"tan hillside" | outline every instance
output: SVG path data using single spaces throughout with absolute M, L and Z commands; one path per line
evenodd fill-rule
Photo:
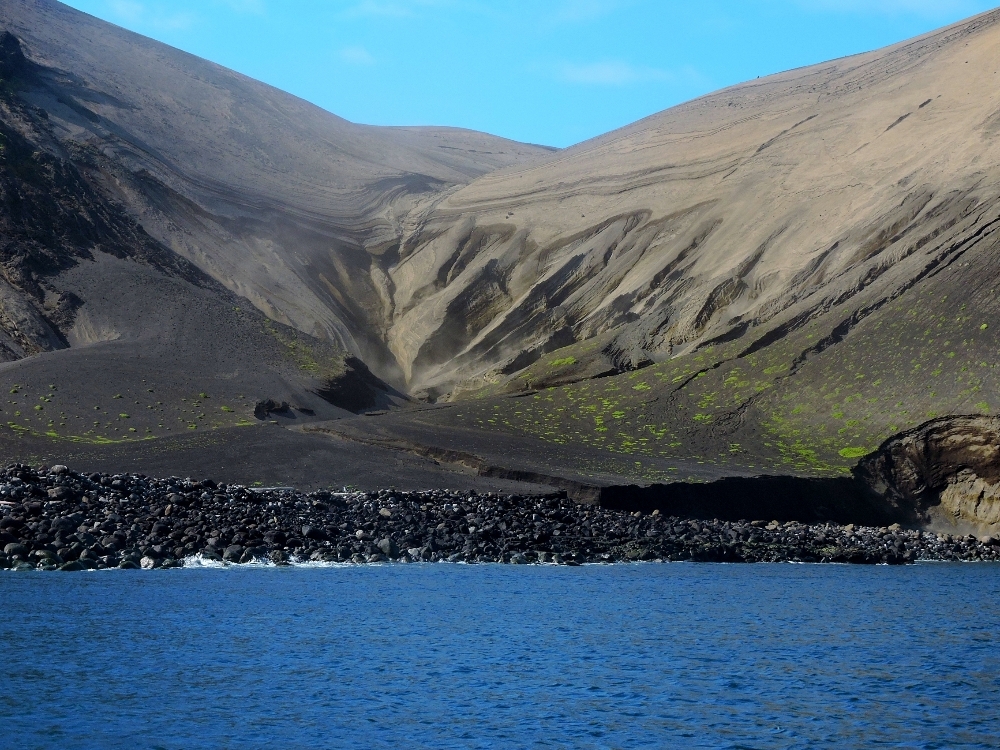
M 903 256 L 931 252 L 919 238 L 947 230 L 977 205 L 996 201 L 1000 160 L 1000 10 L 893 47 L 746 83 L 676 107 L 537 163 L 485 175 L 427 210 L 410 214 L 399 263 L 389 273 L 395 288 L 389 342 L 413 389 L 434 388 L 446 393 L 456 382 L 492 380 L 526 366 L 541 353 L 596 336 L 610 336 L 607 353 L 620 367 L 663 360 L 711 339 L 753 329 L 806 297 L 803 315 L 823 310 L 894 267 Z

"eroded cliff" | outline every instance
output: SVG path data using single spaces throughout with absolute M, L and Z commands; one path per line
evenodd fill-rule
M 889 440 L 875 453 L 862 461 L 856 473 L 859 479 L 874 492 L 885 499 L 907 516 L 909 521 L 941 531 L 983 534 L 1000 532 L 1000 417 L 966 416 L 937 419 Z

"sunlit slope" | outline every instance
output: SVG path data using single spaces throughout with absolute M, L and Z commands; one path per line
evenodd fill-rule
M 419 397 L 460 401 L 451 408 L 393 416 L 427 425 L 536 436 L 557 445 L 598 448 L 640 478 L 660 480 L 704 464 L 726 470 L 838 474 L 889 436 L 934 416 L 1000 411 L 996 366 L 1000 274 L 995 232 L 1000 225 L 1000 11 L 891 48 L 743 84 L 671 110 L 558 154 L 462 130 L 372 128 L 351 124 L 280 92 L 47 1 L 17 0 L 0 6 L 0 24 L 21 39 L 28 60 L 0 73 L 4 255 L 0 283 L 0 336 L 2 383 L 11 396 L 0 408 L 11 430 L 62 439 L 117 440 L 255 423 L 258 400 L 289 401 L 286 424 L 345 415 L 336 382 L 376 388 L 363 409 L 402 401 L 346 356 L 360 354 L 372 370 Z M 130 398 L 131 409 L 101 413 Z
M 398 263 L 389 273 L 395 291 L 388 342 L 414 390 L 427 389 L 432 395 L 500 387 L 519 388 L 536 373 L 517 374 L 547 353 L 580 341 L 588 363 L 584 375 L 667 360 L 716 340 L 754 340 L 775 329 L 774 341 L 789 337 L 836 307 L 840 310 L 865 289 L 889 299 L 911 284 L 942 247 L 957 242 L 988 216 L 1000 190 L 1000 12 L 994 12 L 887 49 L 754 81 L 685 104 L 537 163 L 484 176 L 424 211 L 411 212 Z M 917 298 L 910 295 L 897 315 L 909 315 Z M 871 357 L 888 357 L 889 351 L 876 349 Z
M 768 345 L 749 337 L 701 349 L 632 373 L 560 386 L 543 386 L 581 365 L 589 354 L 581 344 L 546 356 L 523 375 L 540 390 L 517 398 L 490 398 L 465 402 L 438 414 L 421 416 L 443 426 L 472 427 L 490 432 L 531 435 L 561 446 L 591 446 L 631 461 L 635 478 L 662 482 L 664 464 L 676 459 L 680 479 L 692 460 L 727 470 L 828 475 L 842 474 L 889 437 L 942 415 L 1000 413 L 1000 307 L 995 300 L 1000 284 L 996 261 L 1000 212 L 972 221 L 966 243 L 941 247 L 941 258 L 914 286 L 893 297 L 872 286 Z M 973 225 L 987 230 L 977 237 Z

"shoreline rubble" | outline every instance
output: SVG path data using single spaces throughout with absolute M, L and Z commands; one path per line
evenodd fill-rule
M 134 474 L 77 474 L 60 465 L 36 470 L 18 463 L 0 472 L 0 569 L 26 570 L 143 569 L 182 567 L 186 558 L 241 564 L 264 561 L 280 565 L 295 561 L 358 563 L 398 562 L 535 563 L 578 564 L 649 561 L 753 562 L 823 562 L 869 564 L 905 564 L 920 561 L 1000 561 L 1000 540 L 888 527 L 857 527 L 850 525 L 683 519 L 576 504 L 560 495 L 521 496 L 448 491 L 298 492 L 284 488 L 256 488 L 177 478 L 156 479 Z

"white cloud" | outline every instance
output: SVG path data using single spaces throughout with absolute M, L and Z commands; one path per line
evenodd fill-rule
M 340 50 L 339 55 L 343 61 L 353 65 L 373 65 L 377 60 L 362 46 L 359 45 L 346 47 Z
M 557 77 L 566 82 L 588 85 L 622 86 L 640 83 L 659 82 L 674 83 L 700 80 L 701 76 L 692 68 L 686 67 L 678 71 L 671 71 L 643 66 L 637 66 L 621 61 L 603 61 L 594 63 L 582 64 L 564 63 L 558 67 Z

